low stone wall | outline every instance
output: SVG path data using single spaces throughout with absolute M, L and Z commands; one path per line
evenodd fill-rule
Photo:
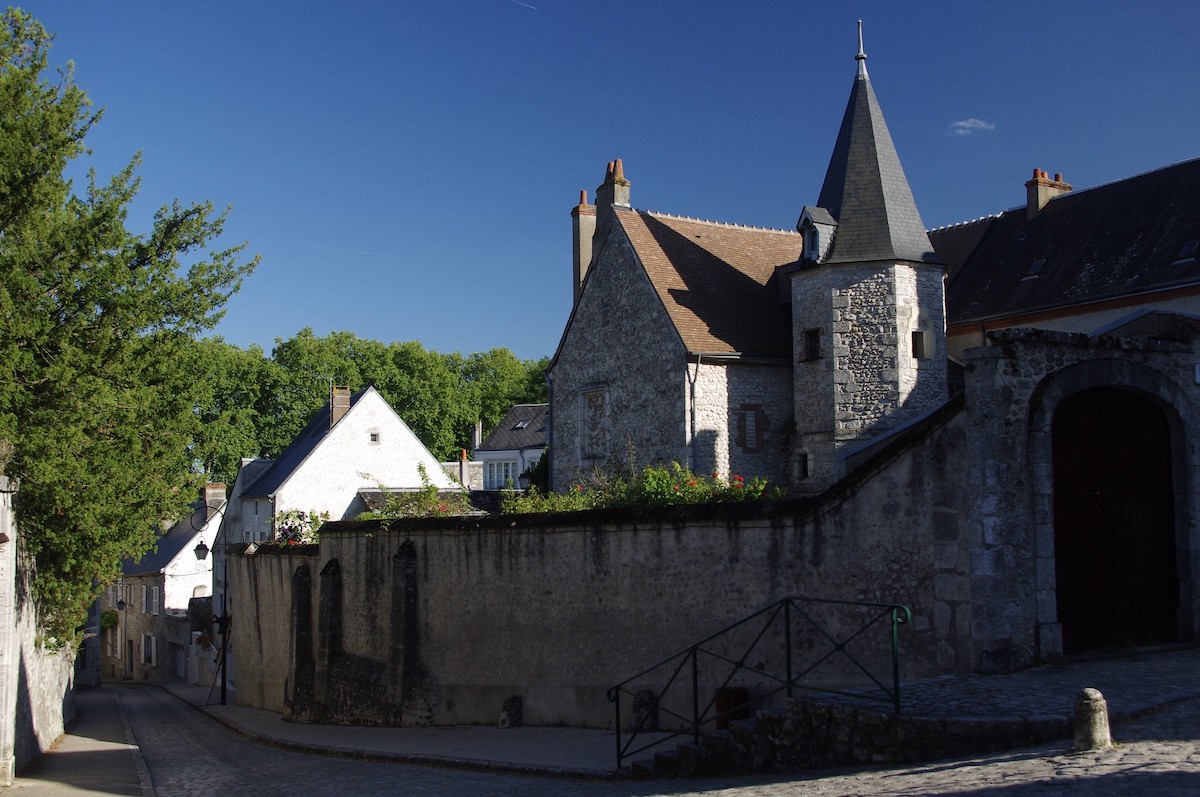
M 971 669 L 971 611 L 959 471 L 944 464 L 959 461 L 964 440 L 963 416 L 950 410 L 917 439 L 884 452 L 842 489 L 815 500 L 471 519 L 435 519 L 325 525 L 318 548 L 235 550 L 230 566 L 239 704 L 279 711 L 295 720 L 360 724 L 497 723 L 506 699 L 520 694 L 526 724 L 613 727 L 608 687 L 789 594 L 910 605 L 913 623 L 902 630 L 903 678 Z

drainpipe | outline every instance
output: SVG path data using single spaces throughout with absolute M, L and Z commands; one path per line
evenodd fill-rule
M 689 425 L 690 423 L 688 442 L 688 469 L 694 472 L 696 465 L 694 444 L 697 426 L 697 411 L 696 407 L 697 391 L 697 383 L 699 369 L 703 355 L 696 352 L 696 372 L 694 377 L 685 359 L 685 369 L 689 383 Z

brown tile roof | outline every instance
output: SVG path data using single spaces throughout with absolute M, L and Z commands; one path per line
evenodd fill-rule
M 795 263 L 801 255 L 802 238 L 797 232 L 738 226 L 618 208 L 614 214 L 627 235 L 668 314 L 688 351 L 710 353 L 739 353 L 748 357 L 790 358 L 792 346 L 790 324 L 790 288 L 787 277 L 777 273 L 780 267 Z

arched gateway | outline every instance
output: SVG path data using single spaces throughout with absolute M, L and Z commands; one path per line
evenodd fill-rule
M 1071 653 L 1119 645 L 1174 641 L 1177 637 L 1177 612 L 1180 594 L 1176 562 L 1175 516 L 1170 429 L 1166 415 L 1157 405 L 1131 390 L 1114 387 L 1092 387 L 1065 398 L 1054 412 L 1052 427 L 1053 496 L 1056 597 L 1065 653 Z

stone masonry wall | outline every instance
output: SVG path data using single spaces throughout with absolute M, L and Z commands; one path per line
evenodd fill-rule
M 315 679 L 310 702 L 294 719 L 370 724 L 495 723 L 506 697 L 522 695 L 525 723 L 612 727 L 612 706 L 605 697 L 608 686 L 788 594 L 909 604 L 914 622 L 902 631 L 904 677 L 965 670 L 970 662 L 971 599 L 966 569 L 962 470 L 955 466 L 965 447 L 964 416 L 949 414 L 919 439 L 887 452 L 827 500 L 481 519 L 426 519 L 379 524 L 335 523 L 323 528 L 319 559 L 257 554 L 239 557 L 231 572 L 239 607 L 260 606 L 259 616 L 235 620 L 239 675 L 238 703 L 277 711 L 290 685 L 287 657 L 297 655 L 277 620 L 281 607 L 297 600 L 286 592 L 301 564 L 313 573 L 307 605 L 313 607 Z
M 551 372 L 551 488 L 563 490 L 581 475 L 614 461 L 642 465 L 687 460 L 685 414 L 685 350 L 625 236 L 613 234 L 590 273 L 608 272 L 603 279 L 588 279 Z
M 50 748 L 74 716 L 74 649 L 69 646 L 55 650 L 41 645 L 36 614 L 30 590 L 33 566 L 21 550 L 12 502 L 17 490 L 16 482 L 0 475 L 0 532 L 9 538 L 0 545 L 0 786 L 10 785 L 16 772 Z
M 947 399 L 942 274 L 940 267 L 903 264 L 821 267 L 798 271 L 793 277 L 794 348 L 800 361 L 796 364 L 795 409 L 801 452 L 809 454 L 809 473 L 813 484 L 822 488 L 843 474 L 835 454 L 843 445 L 869 439 L 942 404 Z M 805 359 L 807 330 L 820 332 L 820 358 Z M 921 332 L 924 351 L 915 351 L 913 333 Z
M 990 346 L 968 351 L 967 405 L 972 434 L 969 452 L 970 566 L 975 607 L 971 631 L 979 656 L 978 669 L 1008 669 L 1063 653 L 1056 607 L 1051 426 L 1057 404 L 1073 393 L 1096 386 L 1124 387 L 1151 398 L 1164 409 L 1172 428 L 1180 590 L 1180 638 L 1195 638 L 1200 632 L 1200 531 L 1194 518 L 1200 497 L 1200 472 L 1196 461 L 1200 447 L 1200 395 L 1195 370 L 1198 355 L 1194 346 L 1154 341 L 1138 341 L 1029 330 L 1006 330 L 989 334 Z
M 788 365 L 757 365 L 730 363 L 706 364 L 702 361 L 700 365 L 690 364 L 689 371 L 695 378 L 695 396 L 696 432 L 692 467 L 697 474 L 719 473 L 723 478 L 735 473 L 746 478 L 762 477 L 776 485 L 787 484 L 787 453 L 793 429 L 792 370 Z

